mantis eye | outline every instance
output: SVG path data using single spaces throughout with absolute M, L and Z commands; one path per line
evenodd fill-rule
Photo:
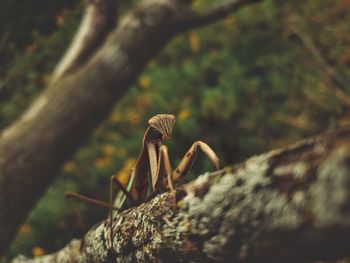
M 158 131 L 162 134 L 162 138 L 165 139 L 170 138 L 171 136 L 173 127 L 176 120 L 175 116 L 170 114 L 160 114 L 153 116 L 148 122 L 150 126 Z

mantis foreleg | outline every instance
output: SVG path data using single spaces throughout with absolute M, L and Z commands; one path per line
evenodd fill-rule
M 201 141 L 196 141 L 190 148 L 187 152 L 174 171 L 172 175 L 173 175 L 173 181 L 175 182 L 182 178 L 188 171 L 191 167 L 195 159 L 198 150 L 202 150 L 202 151 L 211 161 L 214 165 L 217 171 L 219 168 L 219 160 L 217 156 L 214 151 L 210 148 L 210 146 L 205 143 Z
M 151 177 L 152 186 L 152 190 L 154 190 L 156 182 L 158 181 L 158 178 L 160 166 L 160 156 L 161 158 L 160 154 L 158 159 L 157 157 L 157 153 L 156 149 L 157 145 L 153 142 L 149 142 L 148 144 L 147 142 L 147 147 L 149 160 Z

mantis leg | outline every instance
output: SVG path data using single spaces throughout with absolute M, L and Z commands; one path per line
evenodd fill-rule
M 109 203 L 108 203 L 98 200 L 73 192 L 66 192 L 65 196 L 68 198 L 75 198 L 81 201 L 91 204 L 96 205 L 107 208 L 111 208 L 110 207 Z M 117 208 L 113 207 L 115 208 L 113 209 L 119 209 Z
M 113 183 L 117 185 L 117 186 L 121 191 L 121 193 L 117 196 L 115 201 L 114 203 L 117 208 L 122 209 L 126 199 L 131 203 L 131 206 L 133 206 L 137 204 L 137 202 L 133 196 L 131 195 L 130 190 L 134 180 L 134 172 L 132 171 L 131 175 L 128 182 L 127 186 L 125 188 L 123 185 L 118 179 L 115 175 L 111 177 L 111 185 L 112 187 Z M 109 190 L 113 191 L 113 187 Z M 112 200 L 114 199 L 113 197 Z
M 174 192 L 173 180 L 172 175 L 172 170 L 168 153 L 168 149 L 165 145 L 161 145 L 159 149 L 160 154 L 159 155 L 160 159 L 160 163 L 162 163 L 167 177 L 167 182 L 171 192 Z M 158 172 L 159 174 L 159 171 Z
M 108 208 L 109 208 L 110 212 L 114 210 L 120 210 L 120 208 L 118 207 L 111 206 L 111 204 L 95 199 L 89 197 L 73 192 L 66 192 L 65 197 L 66 195 L 66 198 L 72 199 L 74 198 L 87 203 L 103 207 Z M 78 217 L 79 223 L 80 221 L 81 226 L 84 226 L 83 221 L 80 215 L 76 209 L 73 203 L 74 210 Z
M 198 150 L 201 150 L 211 161 L 214 165 L 217 171 L 219 168 L 219 160 L 217 156 L 214 151 L 210 148 L 210 146 L 205 143 L 201 141 L 196 141 L 190 148 L 182 159 L 173 173 L 173 178 L 174 182 L 175 182 L 182 178 L 188 171 L 191 167 L 195 159 Z
M 157 174 L 162 174 L 162 178 L 160 178 L 160 182 L 157 182 L 158 186 L 160 184 L 163 189 L 170 189 L 170 191 L 173 195 L 173 199 L 175 206 L 176 204 L 176 191 L 174 190 L 172 174 L 172 170 L 171 166 L 168 152 L 168 148 L 164 145 L 159 146 L 159 156 Z M 164 172 L 166 176 L 166 179 L 164 178 Z
M 113 183 L 116 183 L 118 187 L 122 192 L 120 196 L 119 194 L 116 199 L 117 199 L 117 203 L 116 207 L 120 210 L 121 210 L 124 204 L 126 199 L 130 199 L 128 200 L 134 205 L 136 202 L 132 196 L 129 192 L 132 186 L 134 179 L 135 174 L 133 169 L 127 185 L 126 188 L 121 184 L 116 175 L 111 176 L 110 180 L 109 199 L 109 211 L 110 231 L 110 242 L 111 248 L 113 245 L 113 238 L 114 240 L 113 231 L 113 208 L 114 198 Z

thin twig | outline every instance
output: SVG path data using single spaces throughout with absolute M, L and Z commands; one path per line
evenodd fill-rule
M 179 16 L 179 24 L 182 26 L 178 28 L 183 31 L 202 26 L 218 21 L 223 18 L 227 16 L 234 11 L 235 11 L 246 5 L 257 3 L 263 0 L 232 0 L 230 1 L 225 1 L 216 5 L 197 11 L 192 10 L 185 12 Z

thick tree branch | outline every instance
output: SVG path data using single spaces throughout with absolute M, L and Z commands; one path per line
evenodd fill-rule
M 350 126 L 319 137 L 301 142 L 287 148 L 252 157 L 242 164 L 213 173 L 203 175 L 194 181 L 177 189 L 176 205 L 172 193 L 161 194 L 149 202 L 115 215 L 113 222 L 114 240 L 112 249 L 109 244 L 109 227 L 108 220 L 100 223 L 91 229 L 82 240 L 74 240 L 59 252 L 30 260 L 22 257 L 15 259 L 12 263 L 25 262 L 115 262 L 181 262 L 310 262 L 314 260 L 331 260 L 350 255 Z
M 56 81 L 66 73 L 73 71 L 84 63 L 94 52 L 105 38 L 107 34 L 112 28 L 115 22 L 116 0 L 86 0 L 84 14 L 79 28 L 76 33 L 70 46 L 55 69 L 51 79 L 52 82 Z
M 130 13 L 124 17 L 116 29 L 112 31 L 98 49 L 72 74 L 67 74 L 53 82 L 49 86 L 31 106 L 27 112 L 15 123 L 0 134 L 0 223 L 1 227 L 0 244 L 0 255 L 6 250 L 17 229 L 40 196 L 55 177 L 59 168 L 74 152 L 91 133 L 94 127 L 106 117 L 115 102 L 119 100 L 146 65 L 180 30 L 181 24 L 178 19 L 182 13 L 187 7 L 183 5 L 183 0 L 144 0 Z M 242 6 L 251 2 L 242 1 Z

